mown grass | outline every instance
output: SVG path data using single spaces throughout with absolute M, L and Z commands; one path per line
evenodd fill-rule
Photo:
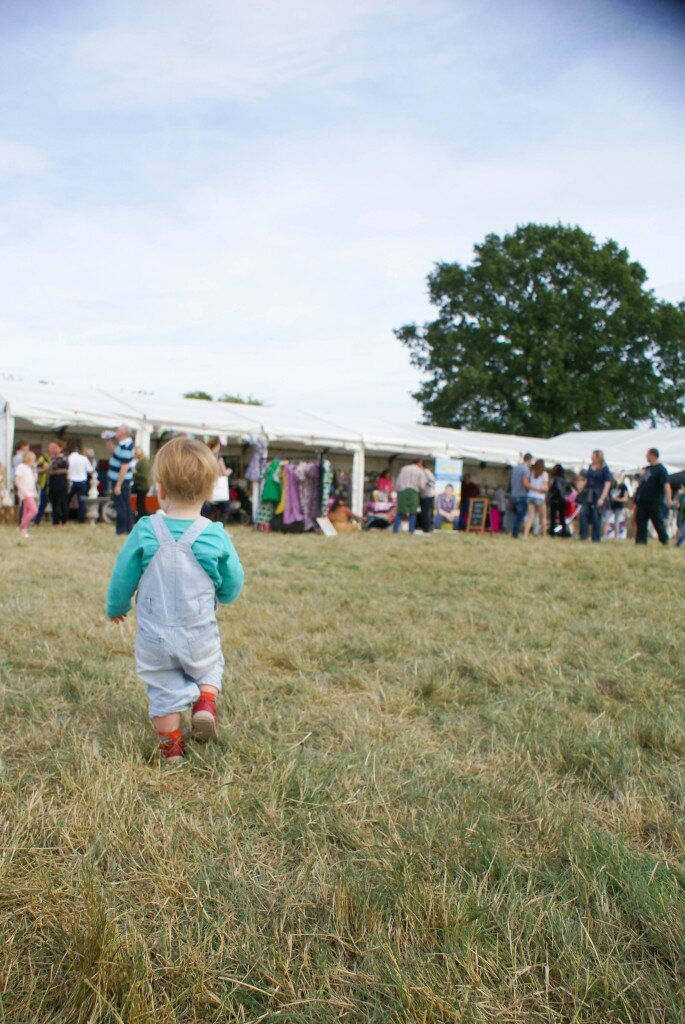
M 1 588 L 0 648 L 3 724 L 1 745 L 0 1020 L 17 1024 L 185 1024 L 235 1022 L 422 1024 L 673 1022 L 684 1020 L 685 874 L 682 857 L 685 796 L 683 561 L 680 551 L 544 541 L 515 544 L 507 538 L 356 536 L 335 539 L 237 534 L 249 582 L 239 604 L 219 615 L 227 660 L 221 743 L 192 751 L 181 769 L 160 770 L 132 660 L 133 622 L 119 627 L 103 622 L 103 600 L 117 542 L 109 530 L 71 527 L 58 535 L 44 526 L 27 547 L 19 547 L 11 529 L 0 530 Z

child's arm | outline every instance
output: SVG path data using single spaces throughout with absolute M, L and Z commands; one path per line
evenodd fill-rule
M 220 586 L 217 590 L 217 598 L 221 604 L 232 604 L 238 597 L 242 589 L 244 578 L 244 572 L 236 551 L 228 537 L 222 530 L 224 541 L 218 564 L 221 580 Z
M 107 596 L 106 613 L 108 618 L 120 621 L 131 609 L 131 600 L 138 586 L 142 573 L 143 549 L 140 540 L 140 534 L 136 526 L 129 536 L 126 542 L 120 551 L 114 566 Z

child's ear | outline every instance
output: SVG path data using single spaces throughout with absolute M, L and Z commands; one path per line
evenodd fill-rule
M 167 496 L 163 484 L 157 483 L 156 488 L 157 486 L 157 496 L 160 501 L 166 500 Z

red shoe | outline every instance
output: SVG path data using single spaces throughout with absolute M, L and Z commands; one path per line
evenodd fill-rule
M 183 761 L 185 752 L 185 743 L 182 731 L 180 728 L 168 733 L 159 734 L 159 752 L 162 759 L 168 763 L 178 763 Z
M 218 739 L 218 718 L 214 695 L 202 693 L 192 709 L 191 724 L 191 738 L 199 742 L 205 742 Z

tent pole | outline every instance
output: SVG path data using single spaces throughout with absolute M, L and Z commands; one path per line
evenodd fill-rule
M 352 472 L 351 501 L 352 511 L 355 515 L 362 516 L 363 514 L 365 473 L 365 452 L 364 445 L 362 443 L 354 450 Z
M 4 451 L 0 449 L 0 460 L 4 462 L 4 473 L 0 473 L 0 505 L 9 506 L 13 505 L 11 488 L 12 480 L 12 457 L 14 438 L 14 421 L 9 402 L 5 403 L 3 428 L 0 433 L 4 435 Z
M 148 422 L 145 416 L 142 422 L 139 422 L 135 433 L 135 446 L 141 448 L 146 457 L 150 458 L 151 446 L 152 425 Z
M 255 479 L 252 483 L 252 520 L 253 524 L 256 524 L 259 510 L 260 500 L 260 481 Z

